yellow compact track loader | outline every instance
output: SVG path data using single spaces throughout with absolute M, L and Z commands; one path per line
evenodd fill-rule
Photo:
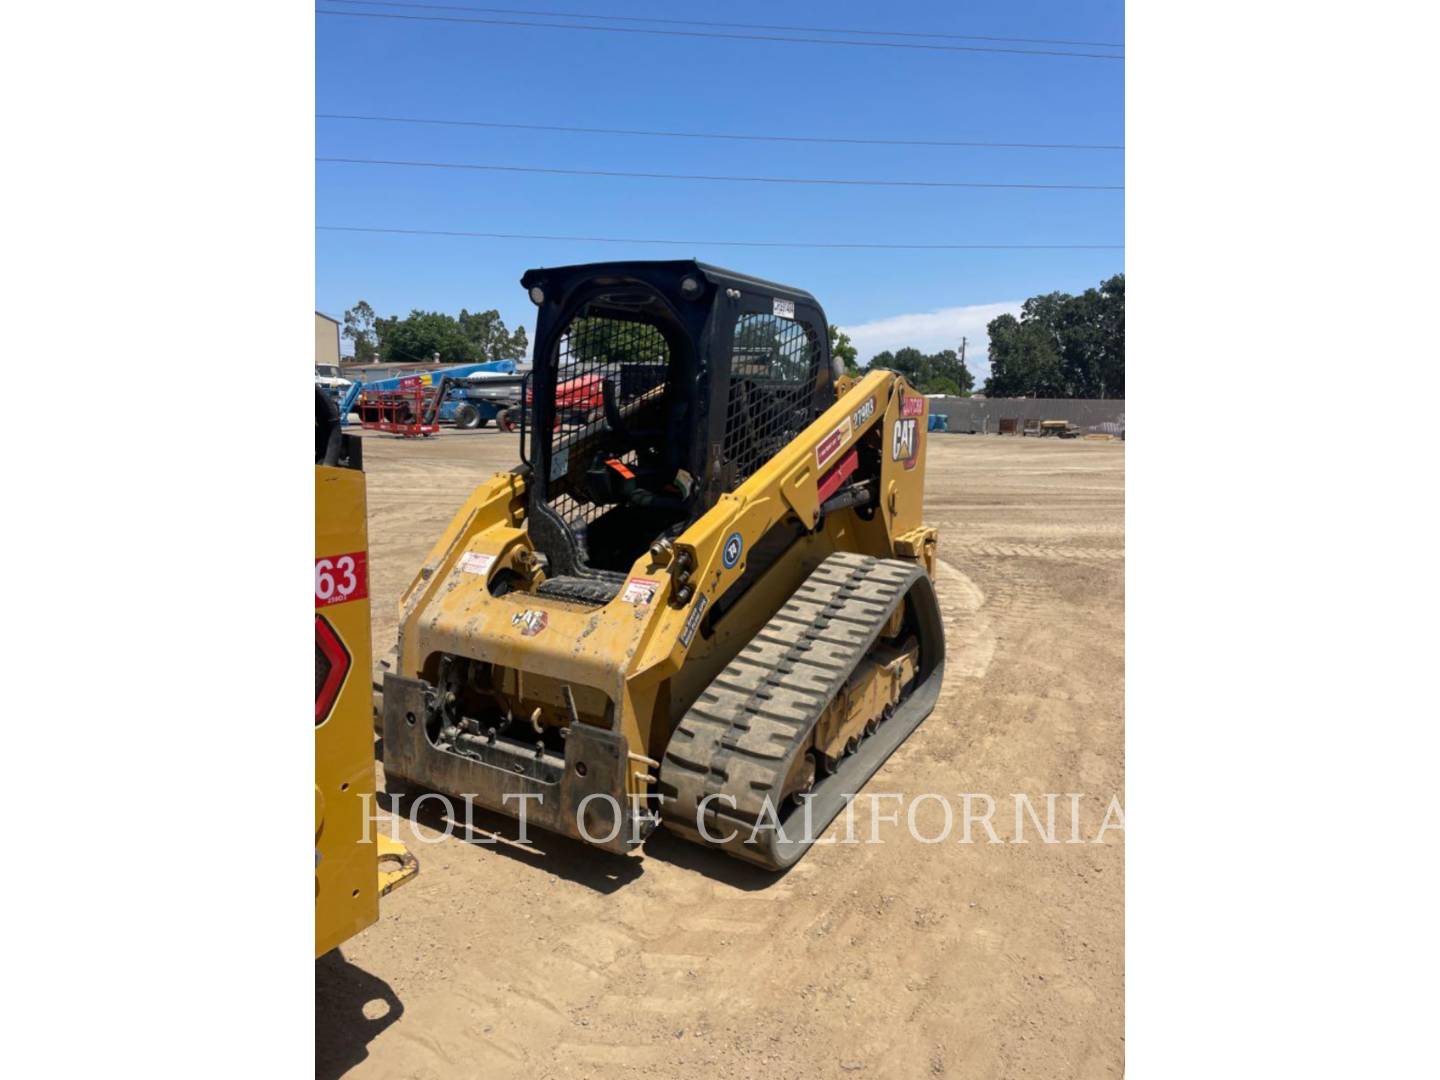
M 401 600 L 398 652 L 383 681 L 381 705 L 387 785 L 444 792 L 619 853 L 638 847 L 658 825 L 769 869 L 789 867 L 935 705 L 944 666 L 943 629 L 932 585 L 937 531 L 922 524 L 927 401 L 894 372 L 879 370 L 853 381 L 832 368 L 825 314 L 808 293 L 692 261 L 599 263 L 526 272 L 521 281 L 539 310 L 533 370 L 523 393 L 520 466 L 479 485 L 442 535 Z
M 375 762 L 371 716 L 370 647 L 365 483 L 359 438 L 341 434 L 335 403 L 317 387 L 315 492 L 316 506 L 315 621 L 316 649 L 315 763 L 316 957 L 323 955 L 377 920 L 379 899 L 418 870 L 417 862 L 398 842 L 377 833 L 373 823 Z

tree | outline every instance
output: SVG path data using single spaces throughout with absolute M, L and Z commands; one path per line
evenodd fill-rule
M 1118 274 L 1077 296 L 1056 292 L 1030 298 L 1023 304 L 1020 319 L 1005 314 L 989 323 L 991 375 L 986 382 L 986 393 L 992 396 L 1032 396 L 1086 398 L 1124 396 L 1124 274 Z
M 914 347 L 905 347 L 896 351 L 893 355 L 893 368 L 918 388 L 923 384 L 927 375 L 927 356 Z
M 830 324 L 828 330 L 830 353 L 841 360 L 845 374 L 853 377 L 861 373 L 858 364 L 858 351 L 851 341 L 850 337 L 834 324 Z
M 900 373 L 917 389 L 926 394 L 946 394 L 956 396 L 969 392 L 973 387 L 973 377 L 960 360 L 956 350 L 945 350 L 927 355 L 914 347 L 906 347 L 893 352 L 886 350 L 871 358 L 870 367 L 889 369 Z
M 973 377 L 966 368 L 956 350 L 948 349 L 926 356 L 923 379 L 919 387 L 923 393 L 957 396 L 969 393 L 973 388 Z
M 367 302 L 360 300 L 356 305 L 345 312 L 343 317 L 344 327 L 342 334 L 352 342 L 355 362 L 366 363 L 374 362 L 378 356 L 378 342 L 375 328 L 376 318 L 375 313 Z
M 921 389 L 924 394 L 939 394 L 949 396 L 961 396 L 961 388 L 953 379 L 943 377 L 932 377 Z
M 522 359 L 528 350 L 528 334 L 523 326 L 510 333 L 495 309 L 473 314 L 463 308 L 458 318 L 445 313 L 413 310 L 403 319 L 396 316 L 377 318 L 369 305 L 362 301 L 345 314 L 345 335 L 355 341 L 356 357 L 362 360 L 381 359 L 388 363 L 432 362 L 437 356 L 441 362 L 451 364 L 501 359 Z
M 1059 354 L 1052 334 L 1037 322 L 1016 320 L 1014 316 L 1007 314 L 995 318 L 988 326 L 991 373 L 985 384 L 987 396 L 1032 397 L 1064 396 Z
M 568 363 L 589 365 L 606 364 L 659 364 L 668 358 L 668 350 L 664 337 L 658 329 L 647 324 L 597 317 L 577 317 L 570 322 L 565 332 L 565 346 L 569 354 Z
M 417 309 L 404 319 L 392 318 L 381 323 L 381 358 L 388 363 L 430 362 L 438 357 L 439 362 L 452 364 L 467 362 L 473 357 L 474 346 L 454 317 L 441 312 L 424 312 Z
M 1101 284 L 1098 290 L 1087 290 L 1086 296 L 1096 293 L 1096 308 L 1094 322 L 1098 332 L 1099 344 L 1097 355 L 1100 397 L 1105 398 L 1123 398 L 1125 394 L 1124 340 L 1125 336 L 1124 274 L 1117 274 Z
M 462 308 L 457 321 L 461 331 L 474 347 L 473 359 L 479 361 L 501 359 L 523 359 L 528 349 L 528 334 L 522 325 L 511 334 L 507 329 L 497 310 L 493 309 L 473 314 Z

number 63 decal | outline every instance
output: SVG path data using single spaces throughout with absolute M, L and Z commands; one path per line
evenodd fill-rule
M 317 608 L 368 597 L 366 570 L 366 553 L 362 551 L 342 555 L 317 558 L 315 562 L 315 604 Z

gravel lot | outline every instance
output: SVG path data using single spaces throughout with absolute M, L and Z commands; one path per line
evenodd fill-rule
M 818 846 L 789 874 L 777 878 L 661 834 L 638 857 L 620 858 L 538 832 L 527 849 L 505 842 L 514 825 L 487 818 L 502 842 L 481 847 L 450 838 L 410 845 L 421 861 L 421 876 L 383 901 L 380 922 L 316 964 L 317 1076 L 379 1077 L 1118 1076 L 1124 1072 L 1124 831 L 1112 829 L 1092 843 L 1124 781 L 1124 443 L 935 434 L 928 445 L 927 520 L 941 529 L 938 588 L 947 623 L 947 675 L 939 706 L 866 788 L 903 797 L 880 806 L 902 822 L 879 827 L 880 842 Z M 517 440 L 492 429 L 410 441 L 366 434 L 374 642 L 381 652 L 394 640 L 396 600 L 435 538 L 477 481 L 517 460 Z M 1044 819 L 1044 794 L 1058 793 L 1058 839 L 1070 840 L 1069 793 L 1080 793 L 1080 843 L 1041 844 L 1027 815 L 1027 843 L 1015 843 L 1014 792 L 1029 795 Z M 917 843 L 903 826 L 908 808 L 924 792 L 946 797 L 956 825 L 944 843 Z M 959 842 L 963 792 L 994 796 L 996 844 L 977 825 L 970 845 Z M 921 834 L 939 835 L 945 814 L 939 798 L 915 804 Z M 870 806 L 861 802 L 855 834 L 870 837 Z

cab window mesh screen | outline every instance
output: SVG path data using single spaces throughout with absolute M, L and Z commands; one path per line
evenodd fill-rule
M 819 345 L 802 323 L 768 314 L 740 315 L 735 327 L 723 448 L 723 465 L 727 490 L 733 490 L 808 426 L 816 418 L 812 406 L 821 357 Z
M 551 434 L 551 457 L 547 490 L 547 503 L 574 529 L 590 523 L 611 507 L 592 502 L 585 490 L 585 473 L 602 447 L 602 436 L 608 431 L 604 408 L 605 383 L 609 382 L 620 414 L 641 405 L 646 397 L 663 391 L 671 353 L 658 328 L 644 321 L 583 316 L 573 320 L 561 338 L 556 361 L 555 426 Z M 637 464 L 634 451 L 614 454 L 627 467 Z

